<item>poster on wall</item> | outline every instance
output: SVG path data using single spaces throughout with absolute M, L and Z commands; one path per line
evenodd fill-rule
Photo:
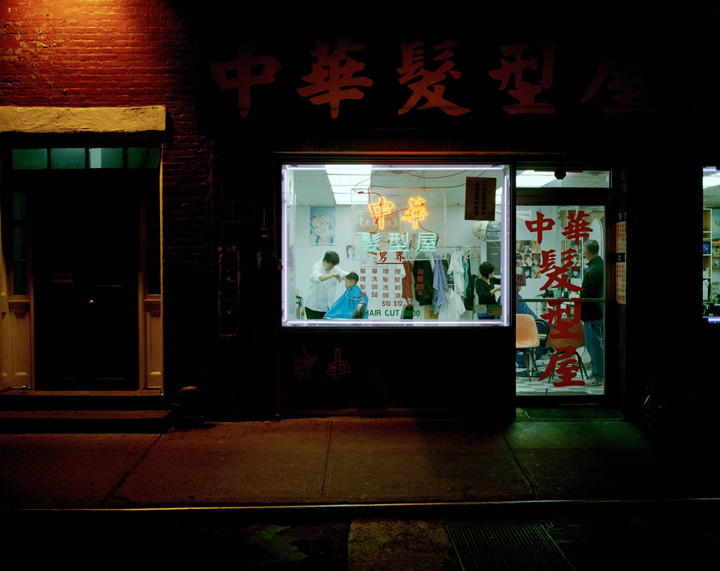
M 335 234 L 335 225 L 336 215 L 334 207 L 310 207 L 310 243 L 316 245 L 327 245 L 334 244 Z

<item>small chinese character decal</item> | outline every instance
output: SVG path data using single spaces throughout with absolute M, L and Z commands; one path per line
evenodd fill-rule
M 309 85 L 296 89 L 301 96 L 309 98 L 310 102 L 315 105 L 329 104 L 332 119 L 338 118 L 340 102 L 348 99 L 355 100 L 361 100 L 365 94 L 360 88 L 366 88 L 373 85 L 373 81 L 366 77 L 357 75 L 365 69 L 365 64 L 357 61 L 348 55 L 348 52 L 361 50 L 365 46 L 346 38 L 340 38 L 332 54 L 329 45 L 317 40 L 311 53 L 317 60 L 312 65 L 312 73 L 302 78 Z
M 340 380 L 342 376 L 351 372 L 350 366 L 346 360 L 342 359 L 340 347 L 335 349 L 335 360 L 330 363 L 326 369 L 326 374 L 330 376 L 335 380 Z
M 310 371 L 317 359 L 315 356 L 308 355 L 305 348 L 303 348 L 301 354 L 296 357 L 292 362 L 292 365 L 295 371 L 295 377 L 299 379 L 310 379 Z
M 447 100 L 443 97 L 446 87 L 440 83 L 446 81 L 448 74 L 453 79 L 459 79 L 462 74 L 454 69 L 455 65 L 451 59 L 454 55 L 450 48 L 457 46 L 456 41 L 449 40 L 432 47 L 438 54 L 433 58 L 433 62 L 440 62 L 435 69 L 428 69 L 425 65 L 425 51 L 422 47 L 424 42 L 417 41 L 409 44 L 403 43 L 401 47 L 402 53 L 402 66 L 396 70 L 400 75 L 399 81 L 401 85 L 406 85 L 413 93 L 403 107 L 397 113 L 404 114 L 416 107 L 421 110 L 432 108 L 439 108 L 447 114 L 453 116 L 459 116 L 471 111 Z M 418 106 L 421 101 L 426 101 L 423 105 Z
M 272 84 L 275 80 L 275 74 L 283 68 L 277 59 L 271 56 L 253 56 L 254 48 L 247 46 L 238 46 L 238 59 L 228 62 L 209 62 L 211 74 L 221 89 L 238 89 L 238 105 L 240 112 L 240 117 L 244 118 L 249 114 L 251 102 L 251 87 L 255 85 Z M 255 74 L 252 70 L 259 70 Z

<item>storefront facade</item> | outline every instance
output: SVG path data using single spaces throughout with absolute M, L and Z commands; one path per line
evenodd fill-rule
M 642 37 L 622 34 L 625 24 L 608 15 L 581 32 L 529 16 L 509 25 L 501 10 L 483 17 L 501 17 L 480 36 L 471 24 L 390 12 L 382 21 L 357 14 L 330 28 L 307 13 L 281 18 L 260 9 L 231 20 L 155 0 L 146 7 L 163 25 L 126 12 L 111 31 L 86 16 L 85 25 L 101 38 L 145 28 L 146 41 L 82 56 L 97 67 L 93 85 L 72 49 L 78 16 L 70 7 L 39 22 L 55 35 L 54 51 L 27 51 L 4 64 L 14 84 L 0 93 L 3 117 L 2 228 L 2 395 L 60 393 L 153 395 L 169 405 L 182 387 L 198 386 L 215 410 L 241 417 L 304 414 L 455 414 L 512 417 L 518 401 L 607 403 L 631 412 L 640 408 L 649 379 L 644 370 L 657 349 L 648 332 L 665 331 L 670 320 L 709 348 L 715 336 L 710 283 L 703 297 L 705 318 L 682 306 L 691 291 L 669 301 L 664 283 L 690 279 L 662 275 L 665 264 L 701 267 L 693 253 L 703 222 L 702 169 L 717 164 L 711 137 L 693 128 L 710 117 L 717 99 L 709 80 L 680 88 L 667 72 L 680 62 L 699 73 L 712 56 L 700 34 L 679 26 L 669 47 L 662 26 Z M 705 392 L 704 373 L 690 378 L 683 359 L 671 359 L 654 378 L 683 378 L 680 393 Z M 601 308 L 594 327 L 603 336 L 602 369 L 585 342 L 583 306 Z M 589 267 L 582 254 L 595 241 L 603 270 L 600 289 L 587 296 Z M 532 315 L 541 347 L 518 352 L 520 314 Z M 4 40 L 6 53 L 29 46 L 19 4 L 10 10 L 17 35 Z M 327 306 L 319 307 L 314 267 L 332 275 L 333 289 L 321 283 Z M 54 162 L 52 158 L 82 154 L 82 164 Z M 712 282 L 713 260 L 703 259 L 703 279 Z M 97 123 L 91 115 L 108 107 L 116 114 Z M 346 307 L 315 320 L 339 298 Z M 100 219 L 80 214 L 91 203 Z M 354 285 L 364 298 L 346 298 Z M 57 307 L 74 307 L 72 320 Z

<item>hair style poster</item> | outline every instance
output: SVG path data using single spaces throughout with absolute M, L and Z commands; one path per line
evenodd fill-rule
M 335 207 L 310 207 L 310 243 L 313 245 L 329 245 L 334 244 L 335 236 L 335 224 L 336 218 Z

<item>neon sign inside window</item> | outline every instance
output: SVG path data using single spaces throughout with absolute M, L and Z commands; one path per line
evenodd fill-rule
M 335 164 L 331 165 L 286 165 L 283 172 L 283 326 L 357 326 L 391 325 L 404 327 L 454 325 L 509 326 L 510 296 L 515 279 L 508 279 L 497 299 L 497 307 L 490 319 L 479 321 L 472 282 L 449 270 L 450 262 L 457 260 L 467 265 L 460 273 L 477 276 L 479 262 L 493 260 L 496 278 L 510 269 L 506 232 L 476 232 L 481 219 L 473 216 L 474 194 L 468 194 L 469 181 L 484 176 L 495 207 L 489 210 L 497 229 L 510 228 L 507 196 L 508 174 L 506 167 L 482 165 L 384 165 Z M 354 272 L 358 277 L 357 285 L 368 297 L 365 318 L 354 322 L 349 319 L 308 319 L 308 309 L 315 299 L 310 286 L 310 268 L 317 265 L 328 250 L 338 255 L 338 263 L 331 273 Z M 332 229 L 320 239 L 308 222 L 318 220 L 321 215 Z M 343 283 L 333 277 L 334 287 L 330 297 L 343 290 Z M 434 288 L 439 288 L 439 295 L 433 296 Z

